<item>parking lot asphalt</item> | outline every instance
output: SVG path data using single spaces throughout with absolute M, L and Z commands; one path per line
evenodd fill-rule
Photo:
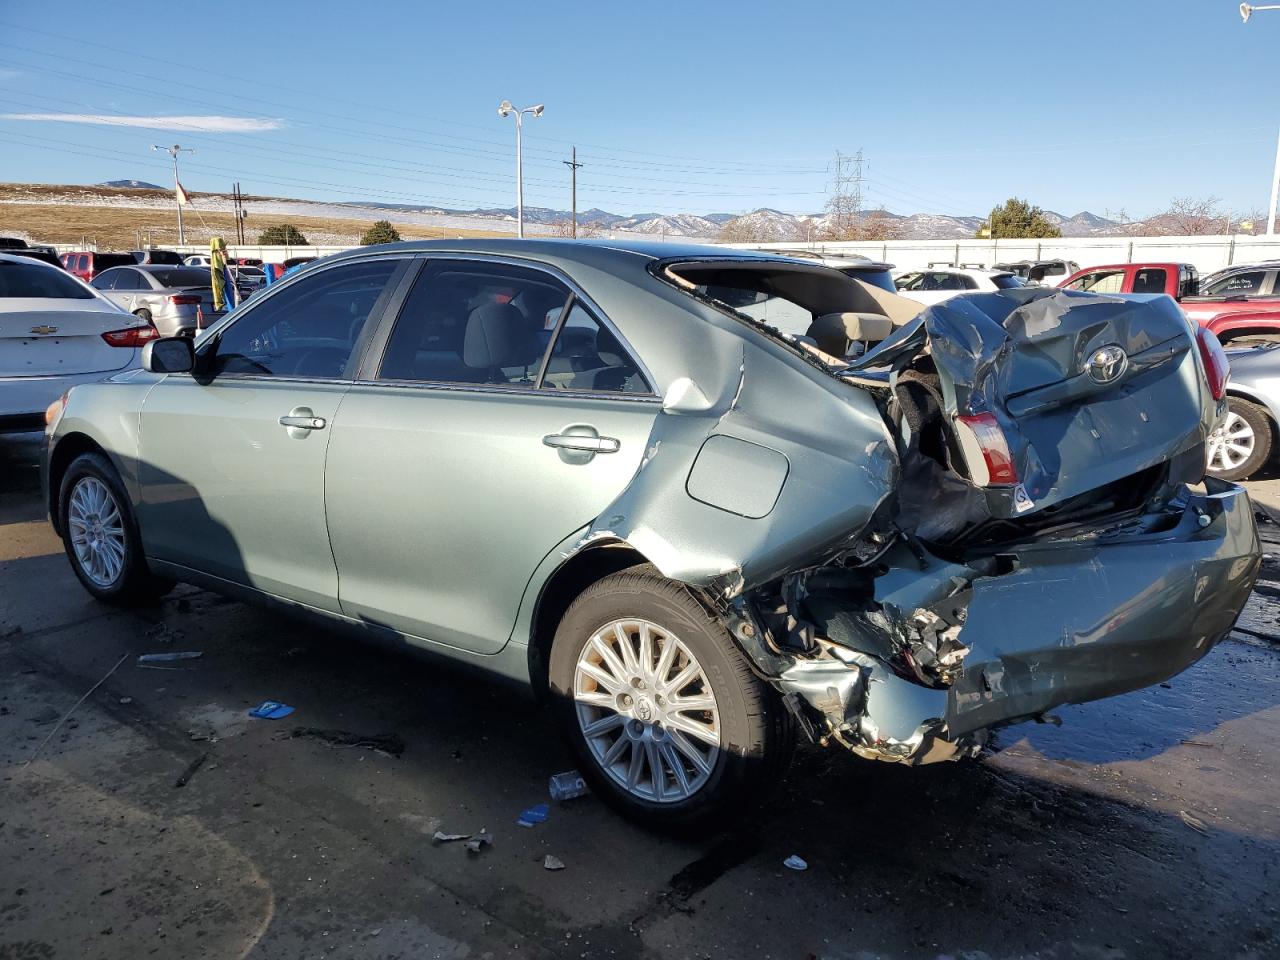
M 0 959 L 62 957 L 530 957 L 1015 958 L 1275 957 L 1280 954 L 1280 797 L 1276 774 L 1280 752 L 1280 552 L 1269 562 L 1238 631 L 1189 671 L 1154 689 L 1059 711 L 1063 723 L 1009 727 L 981 760 L 909 769 L 805 746 L 778 798 L 743 822 L 693 840 L 662 839 L 631 826 L 590 797 L 551 806 L 548 821 L 528 829 L 515 824 L 522 809 L 547 800 L 547 777 L 571 765 L 544 712 L 517 692 L 417 657 L 374 648 L 185 586 L 153 610 L 123 612 L 95 604 L 76 582 L 38 502 L 37 437 L 0 438 Z M 430 839 L 435 830 L 470 834 L 483 827 L 494 837 L 478 854 Z M 284 720 L 251 720 L 246 711 L 269 698 L 297 708 Z M 140 653 L 200 651 L 200 658 L 142 668 Z M 1255 491 L 1280 517 L 1280 489 L 1271 481 Z M 792 853 L 809 862 L 804 873 L 783 868 Z M 1280 526 L 1263 523 L 1263 536 L 1280 544 Z M 564 862 L 563 871 L 544 870 L 548 853 Z

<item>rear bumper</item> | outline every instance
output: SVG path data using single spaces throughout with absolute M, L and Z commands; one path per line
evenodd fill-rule
M 131 366 L 139 355 L 136 349 L 116 348 L 126 360 L 121 366 L 114 369 L 88 373 L 35 376 L 0 377 L 0 420 L 34 424 L 30 429 L 43 429 L 45 409 L 67 391 L 78 384 L 98 382 Z
M 1188 494 L 1177 522 L 1159 531 L 1074 542 L 1046 543 L 1010 550 L 1005 558 L 1013 571 L 1001 575 L 975 576 L 959 641 L 968 649 L 950 687 L 930 688 L 897 675 L 880 658 L 856 649 L 857 637 L 830 629 L 822 658 L 797 658 L 774 679 L 778 689 L 804 700 L 819 729 L 864 756 L 915 763 L 931 762 L 975 751 L 991 727 L 1036 717 L 1055 707 L 1113 696 L 1163 681 L 1195 663 L 1229 632 L 1249 596 L 1261 559 L 1251 504 L 1243 488 L 1210 478 L 1205 481 L 1207 494 Z M 957 566 L 939 564 L 935 573 L 948 580 L 956 575 Z

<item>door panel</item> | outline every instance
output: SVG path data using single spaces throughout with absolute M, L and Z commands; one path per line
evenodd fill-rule
M 326 477 L 329 536 L 340 573 L 340 594 L 343 613 L 441 643 L 483 653 L 494 653 L 507 642 L 527 580 L 548 552 L 572 532 L 590 523 L 625 487 L 638 468 L 659 404 L 655 402 L 538 393 L 359 384 L 350 389 L 332 433 Z M 543 438 L 591 436 L 618 440 L 616 452 L 592 454 L 546 443 Z
M 200 346 L 196 374 L 169 375 L 150 391 L 143 405 L 140 426 L 141 531 L 146 554 L 331 611 L 338 611 L 337 575 L 326 531 L 324 474 L 326 450 L 339 408 L 366 343 L 370 317 L 379 317 L 408 262 L 402 257 L 342 263 L 298 277 L 244 311 Z
M 330 431 L 348 382 L 315 383 L 227 378 L 202 384 L 189 376 L 174 375 L 157 385 L 148 395 L 142 412 L 139 473 L 142 487 L 139 520 L 146 554 L 327 610 L 337 612 L 337 578 L 324 521 L 324 462 Z M 303 406 L 326 422 L 323 429 L 300 430 L 278 422 Z

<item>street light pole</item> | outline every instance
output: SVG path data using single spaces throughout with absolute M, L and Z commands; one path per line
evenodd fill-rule
M 182 148 L 177 144 L 170 146 L 153 145 L 152 149 L 169 153 L 173 161 L 175 188 L 175 202 L 177 206 L 179 245 L 185 244 L 185 235 L 183 219 L 182 204 L 180 194 L 182 190 L 178 173 L 178 155 L 182 152 L 195 153 L 194 148 Z
M 1277 202 L 1280 197 L 1280 137 L 1278 137 L 1276 158 L 1273 168 L 1273 175 L 1268 214 L 1267 236 L 1274 235 L 1277 212 Z M 1248 23 L 1252 14 L 1258 11 L 1280 10 L 1280 4 L 1254 5 L 1246 3 L 1241 3 L 1239 9 L 1243 24 Z
M 529 114 L 536 118 L 542 116 L 545 109 L 544 104 L 539 104 L 526 108 L 516 109 L 509 100 L 503 100 L 498 109 L 499 116 L 504 118 L 509 115 L 514 115 L 516 126 L 516 169 L 517 191 L 517 235 L 519 239 L 524 239 L 523 194 L 522 165 L 522 119 L 524 114 Z

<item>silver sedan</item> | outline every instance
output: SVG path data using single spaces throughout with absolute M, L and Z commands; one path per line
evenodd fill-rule
M 362 248 L 307 265 L 196 337 L 159 339 L 144 347 L 143 370 L 75 389 L 50 415 L 46 498 L 76 576 L 92 596 L 109 603 L 153 602 L 179 580 L 313 617 L 362 637 L 399 643 L 529 685 L 544 697 L 594 791 L 633 818 L 668 828 L 715 822 L 731 808 L 763 800 L 785 769 L 798 733 L 865 758 L 911 765 L 975 755 L 990 728 L 1156 683 L 1191 665 L 1227 634 L 1249 595 L 1261 558 L 1251 507 L 1240 487 L 1204 476 L 1206 441 L 1225 409 L 1226 360 L 1215 338 L 1193 333 L 1171 298 L 1136 300 L 1031 287 L 976 294 L 927 308 L 813 262 L 707 247 L 538 240 L 414 243 Z M 809 323 L 790 335 L 752 316 L 780 298 Z M 493 710 L 493 736 L 507 719 Z
M 141 265 L 111 268 L 97 275 L 91 284 L 118 306 L 153 325 L 162 336 L 193 335 L 198 326 L 208 326 L 223 313 L 215 309 L 210 275 L 207 268 L 181 266 Z

